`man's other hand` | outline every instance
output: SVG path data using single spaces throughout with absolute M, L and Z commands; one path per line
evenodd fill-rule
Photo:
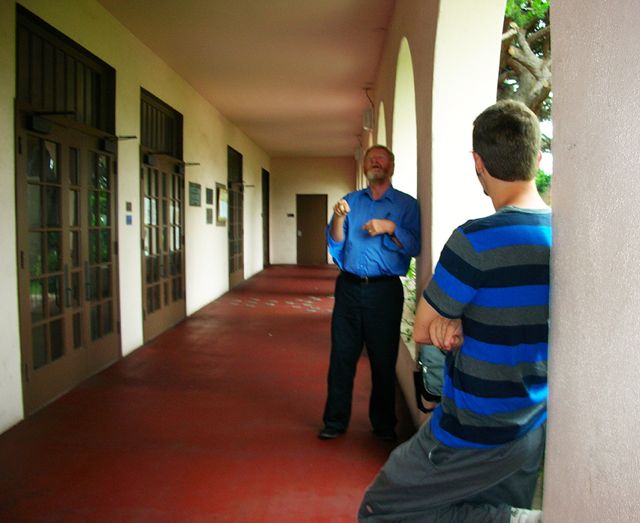
M 364 224 L 362 228 L 369 233 L 370 236 L 376 236 L 382 234 L 388 234 L 392 236 L 395 231 L 396 226 L 394 222 L 390 220 L 386 219 L 371 219 Z

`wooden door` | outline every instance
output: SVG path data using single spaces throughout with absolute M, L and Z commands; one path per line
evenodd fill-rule
M 141 187 L 143 218 L 142 244 L 143 252 L 142 274 L 144 309 L 144 342 L 152 339 L 162 332 L 175 325 L 186 316 L 184 265 L 184 177 L 176 170 L 177 162 L 166 157 L 154 158 L 143 154 Z M 146 161 L 150 161 L 155 165 L 149 165 Z
M 115 136 L 115 69 L 22 7 L 16 4 L 16 112 L 15 116 L 18 267 L 18 287 L 24 403 L 25 413 L 29 414 L 118 358 L 120 353 L 117 258 L 117 185 L 116 181 L 117 143 Z
M 141 89 L 141 211 L 143 307 L 143 335 L 145 343 L 173 326 L 186 317 L 184 228 L 184 164 L 182 160 L 183 119 L 181 114 L 148 91 Z
M 266 170 L 262 168 L 262 205 L 263 251 L 263 267 L 268 267 L 270 264 L 270 173 Z
M 70 127 L 63 127 L 51 121 L 34 125 L 33 114 L 19 111 L 16 117 L 17 158 L 16 171 L 17 221 L 18 231 L 20 323 L 25 412 L 31 413 L 89 376 L 116 360 L 120 354 L 120 338 L 118 330 L 117 241 L 115 155 L 104 150 L 105 141 Z
M 244 239 L 243 228 L 243 196 L 244 192 L 243 171 L 243 159 L 242 154 L 228 146 L 228 245 L 229 287 L 231 288 L 244 281 L 244 252 L 243 243 Z
M 297 233 L 297 263 L 303 265 L 318 265 L 327 263 L 327 246 L 325 232 L 327 221 L 327 195 L 307 195 L 297 194 L 296 199 Z

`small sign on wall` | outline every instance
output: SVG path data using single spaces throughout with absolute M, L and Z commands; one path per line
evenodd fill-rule
M 201 185 L 193 182 L 189 182 L 189 206 L 196 206 L 201 207 Z

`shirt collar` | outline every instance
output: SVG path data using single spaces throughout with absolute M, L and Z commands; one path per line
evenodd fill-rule
M 395 190 L 392 185 L 385 191 L 385 192 L 380 200 L 386 199 L 392 202 L 394 201 Z M 375 200 L 373 198 L 369 187 L 368 187 L 364 189 L 364 190 L 371 200 Z

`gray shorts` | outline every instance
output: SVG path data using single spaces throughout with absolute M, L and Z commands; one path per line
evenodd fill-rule
M 395 449 L 366 492 L 358 513 L 358 520 L 362 522 L 474 522 L 499 522 L 510 523 L 510 507 L 530 508 L 534 493 L 538 474 L 543 459 L 545 440 L 545 429 L 544 425 L 517 440 L 496 448 L 486 449 L 462 449 L 447 447 L 435 439 L 431 433 L 430 424 L 426 422 L 411 439 Z

